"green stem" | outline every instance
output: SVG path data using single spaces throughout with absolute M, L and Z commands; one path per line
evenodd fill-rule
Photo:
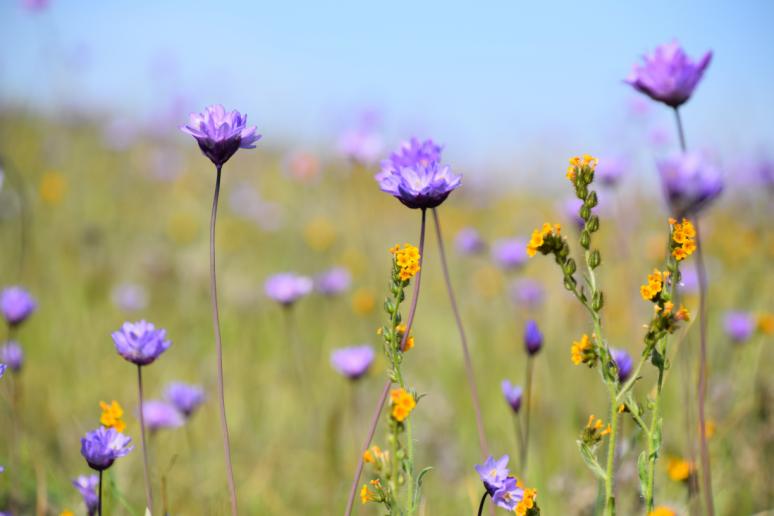
M 605 482 L 605 514 L 608 516 L 615 516 L 614 479 L 614 472 L 615 454 L 618 419 L 617 414 L 616 389 L 615 384 L 609 383 L 610 399 L 610 429 L 607 456 L 607 460 Z
M 406 468 L 407 478 L 407 502 L 408 514 L 410 515 L 414 514 L 415 509 L 414 504 L 414 491 L 413 468 L 413 448 L 412 427 L 411 418 L 409 417 L 406 421 L 406 430 L 408 462 L 408 467 Z
M 654 508 L 655 467 L 658 455 L 658 451 L 652 438 L 656 431 L 656 428 L 659 423 L 660 415 L 660 404 L 664 373 L 663 363 L 659 368 L 658 380 L 655 400 L 651 418 L 651 424 L 647 435 L 648 441 L 648 477 L 645 495 L 645 500 L 648 513 L 652 512 Z M 665 349 L 665 339 L 663 339 L 663 346 Z

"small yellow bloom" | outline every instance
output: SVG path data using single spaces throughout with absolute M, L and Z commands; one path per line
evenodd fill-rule
M 673 457 L 668 460 L 667 467 L 667 472 L 670 479 L 674 481 L 685 481 L 690 477 L 694 470 L 694 466 L 692 462 L 682 459 Z
M 73 512 L 68 509 L 66 509 L 62 511 L 59 516 L 75 516 Z
M 694 240 L 686 240 L 682 245 L 682 249 L 685 251 L 687 255 L 691 255 L 696 249 L 696 244 Z
M 574 341 L 571 350 L 571 359 L 574 364 L 578 365 L 584 361 L 585 356 L 585 352 L 591 348 L 591 344 L 588 335 L 584 334 L 579 341 Z
M 125 422 L 121 419 L 124 413 L 122 408 L 116 400 L 114 400 L 109 404 L 103 401 L 100 401 L 99 405 L 102 411 L 100 418 L 100 423 L 107 428 L 113 428 L 118 432 L 122 432 L 125 430 L 126 426 Z
M 337 232 L 336 227 L 332 221 L 324 217 L 318 217 L 308 222 L 304 229 L 304 239 L 308 246 L 314 250 L 321 252 L 330 249 L 337 237 Z
M 519 516 L 525 516 L 528 510 L 533 508 L 535 504 L 535 500 L 537 496 L 537 490 L 533 488 L 527 488 L 519 481 L 517 486 L 523 488 L 523 496 L 522 500 L 518 503 L 515 509 L 515 513 Z
M 690 321 L 690 314 L 688 310 L 683 306 L 681 305 L 680 309 L 679 309 L 675 315 L 676 320 Z
M 409 392 L 402 388 L 393 389 L 390 394 L 391 398 L 392 412 L 392 416 L 396 421 L 403 422 L 409 415 L 416 405 L 416 402 L 413 396 Z
M 55 171 L 49 171 L 43 175 L 39 187 L 39 193 L 41 198 L 46 204 L 53 205 L 58 204 L 62 199 L 67 191 L 67 179 L 62 173 Z
M 362 316 L 369 314 L 374 310 L 375 304 L 375 298 L 373 294 L 369 289 L 362 288 L 355 291 L 352 298 L 352 308 L 355 313 Z
M 774 314 L 765 313 L 758 316 L 757 325 L 758 329 L 763 333 L 767 335 L 774 334 Z
M 361 489 L 360 493 L 361 503 L 365 504 L 376 499 L 375 494 L 369 490 L 367 485 L 364 484 Z
M 647 516 L 677 516 L 677 513 L 673 510 L 667 507 L 663 506 L 658 506 L 652 511 Z
M 675 258 L 677 261 L 681 261 L 685 259 L 688 255 L 685 250 L 681 247 L 677 248 L 675 248 L 672 253 L 672 254 Z
M 716 429 L 716 424 L 713 420 L 709 420 L 705 422 L 705 434 L 708 439 L 713 437 L 715 435 Z

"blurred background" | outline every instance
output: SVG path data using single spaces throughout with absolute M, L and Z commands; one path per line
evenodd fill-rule
M 711 444 L 717 505 L 721 514 L 757 514 L 774 508 L 771 337 L 764 323 L 774 304 L 772 205 L 774 186 L 774 42 L 772 2 L 649 2 L 645 5 L 559 3 L 550 7 L 516 1 L 464 6 L 438 2 L 374 4 L 344 1 L 331 5 L 308 3 L 5 0 L 0 12 L 0 285 L 21 284 L 37 297 L 39 310 L 16 335 L 25 352 L 24 366 L 12 378 L 19 400 L 0 388 L 0 510 L 13 501 L 16 514 L 84 513 L 71 478 L 88 471 L 79 453 L 79 437 L 98 424 L 100 400 L 118 400 L 127 411 L 127 433 L 139 441 L 133 368 L 116 355 L 110 335 L 125 320 L 148 319 L 167 329 L 174 346 L 146 372 L 150 397 L 159 398 L 169 380 L 203 384 L 209 400 L 182 428 L 158 430 L 150 437 L 154 485 L 170 514 L 225 514 L 227 501 L 216 415 L 214 349 L 209 308 L 207 230 L 214 173 L 189 136 L 178 131 L 189 114 L 215 102 L 246 113 L 264 136 L 254 151 L 241 151 L 225 166 L 218 243 L 227 394 L 237 482 L 244 514 L 337 514 L 343 508 L 360 446 L 387 367 L 377 334 L 390 266 L 388 248 L 397 242 L 417 243 L 419 216 L 379 190 L 373 178 L 380 160 L 408 136 L 431 137 L 444 145 L 444 160 L 465 179 L 440 210 L 455 284 L 470 338 L 492 453 L 517 455 L 512 415 L 500 392 L 501 379 L 524 382 L 523 324 L 534 318 L 545 334 L 546 346 L 536 361 L 529 484 L 537 487 L 544 514 L 592 514 L 598 490 L 574 443 L 589 413 L 603 414 L 606 396 L 594 373 L 571 365 L 568 347 L 589 328 L 584 312 L 562 288 L 559 272 L 548 260 L 527 261 L 502 250 L 548 219 L 574 229 L 565 172 L 568 157 L 587 152 L 615 166 L 615 179 L 600 191 L 602 283 L 607 299 L 607 335 L 612 343 L 637 356 L 650 309 L 637 288 L 662 258 L 666 213 L 654 161 L 678 149 L 673 114 L 622 83 L 634 63 L 654 46 L 677 39 L 693 58 L 713 49 L 714 58 L 694 96 L 682 109 L 689 147 L 707 151 L 725 174 L 725 191 L 704 218 L 710 285 L 710 387 L 707 406 L 715 429 Z M 435 466 L 425 483 L 422 514 L 471 514 L 482 493 L 473 465 L 480 462 L 473 416 L 434 238 L 429 237 L 413 349 L 404 362 L 409 382 L 427 395 L 415 411 L 418 464 Z M 697 511 L 690 482 L 669 476 L 668 459 L 692 459 L 697 327 L 679 335 L 666 389 L 665 450 L 657 483 L 658 498 L 683 515 Z M 334 267 L 344 267 L 351 278 L 337 293 L 312 293 L 287 312 L 263 294 L 266 277 L 285 270 L 314 277 Z M 139 448 L 112 468 L 107 506 L 110 514 L 139 514 L 144 502 Z M 354 383 L 340 376 L 328 362 L 334 348 L 371 343 L 379 356 L 367 376 Z M 625 426 L 619 467 L 620 513 L 637 514 L 636 434 Z M 485 245 L 474 250 L 456 238 L 467 227 L 477 231 Z M 728 318 L 741 312 L 754 328 L 741 339 Z M 689 310 L 698 306 L 689 262 L 684 286 Z M 643 398 L 654 379 L 650 369 L 640 387 Z M 366 505 L 360 514 L 379 514 L 379 508 Z

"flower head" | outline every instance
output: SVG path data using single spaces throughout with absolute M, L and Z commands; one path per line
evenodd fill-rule
M 633 360 L 630 354 L 625 349 L 611 348 L 610 351 L 611 357 L 617 368 L 619 381 L 624 382 L 628 379 L 632 371 L 633 365 Z
M 116 431 L 121 432 L 125 431 L 126 425 L 122 418 L 124 412 L 123 409 L 117 401 L 113 400 L 110 404 L 102 401 L 99 404 L 102 411 L 100 418 L 100 424 L 107 428 L 115 428 Z
M 533 257 L 539 252 L 546 254 L 556 251 L 561 250 L 564 244 L 561 235 L 561 226 L 557 224 L 552 225 L 544 222 L 542 228 L 533 230 L 530 240 L 526 246 L 526 252 L 529 257 Z
M 37 303 L 30 293 L 21 287 L 17 286 L 12 286 L 4 289 L 0 294 L 0 311 L 10 326 L 17 326 L 26 320 L 37 308 Z
M 723 192 L 724 184 L 720 171 L 708 160 L 704 154 L 696 152 L 691 152 L 674 156 L 658 161 L 657 166 L 667 201 L 673 214 L 681 217 L 699 212 L 703 210 Z
M 627 163 L 623 158 L 609 157 L 600 159 L 598 166 L 596 167 L 595 174 L 596 179 L 603 185 L 611 188 L 617 186 L 627 169 Z
M 343 267 L 334 267 L 317 276 L 314 281 L 315 289 L 320 293 L 327 296 L 333 296 L 345 292 L 350 286 L 352 279 L 349 270 Z
M 542 304 L 544 300 L 545 294 L 544 288 L 540 282 L 527 278 L 522 278 L 513 282 L 509 289 L 511 299 L 516 303 L 526 308 L 536 308 Z
M 117 352 L 128 361 L 141 366 L 150 364 L 154 361 L 165 351 L 170 347 L 172 341 L 166 340 L 166 329 L 157 329 L 152 323 L 143 320 L 134 323 L 125 322 L 120 329 L 112 334 Z
M 683 481 L 687 481 L 695 471 L 695 467 L 692 462 L 681 458 L 671 457 L 667 463 L 667 473 L 670 479 L 677 482 Z
M 724 321 L 724 326 L 725 332 L 733 342 L 740 343 L 749 340 L 756 330 L 757 322 L 754 316 L 748 312 L 736 311 L 730 311 L 725 314 Z
M 185 421 L 183 416 L 174 405 L 158 400 L 147 400 L 142 405 L 143 416 L 145 425 L 151 432 L 161 429 L 170 428 L 168 429 L 182 427 Z
M 182 414 L 187 418 L 191 416 L 205 400 L 205 393 L 203 388 L 197 385 L 192 385 L 180 382 L 173 382 L 167 385 L 165 392 L 165 399 L 170 403 Z
M 509 380 L 506 379 L 501 382 L 501 388 L 504 396 L 507 402 L 515 413 L 518 413 L 521 407 L 523 391 L 520 386 L 511 384 Z
M 526 326 L 525 325 L 524 338 L 525 347 L 529 355 L 534 355 L 539 352 L 543 344 L 543 336 L 537 324 L 534 320 L 528 320 Z
M 488 492 L 492 495 L 501 487 L 508 477 L 509 471 L 507 467 L 509 460 L 509 455 L 504 455 L 500 458 L 496 460 L 490 455 L 483 464 L 475 465 L 475 469 Z
M 605 426 L 602 420 L 594 417 L 594 415 L 590 415 L 586 426 L 581 435 L 581 441 L 589 446 L 593 446 L 599 443 L 603 437 L 611 433 L 611 425 L 609 424 Z
M 127 455 L 132 449 L 130 438 L 118 432 L 113 428 L 107 428 L 101 427 L 88 433 L 81 440 L 81 453 L 90 467 L 98 471 L 101 471 L 110 467 L 116 459 Z
M 265 283 L 265 294 L 270 298 L 286 307 L 290 306 L 303 297 L 310 293 L 313 287 L 313 282 L 311 278 L 290 273 L 279 273 L 268 278 Z
M 712 51 L 707 52 L 698 62 L 694 62 L 684 51 L 676 41 L 671 43 L 658 46 L 652 53 L 643 57 L 643 63 L 635 66 L 625 82 L 629 84 L 642 93 L 673 108 L 677 108 L 688 100 L 701 79 L 712 58 Z
M 4 362 L 9 369 L 14 372 L 18 372 L 22 369 L 24 361 L 24 354 L 20 345 L 15 341 L 8 341 L 4 346 L 0 348 L 0 361 Z
M 256 131 L 256 126 L 247 126 L 247 115 L 241 115 L 236 109 L 228 113 L 222 105 L 213 105 L 205 108 L 204 112 L 190 114 L 189 123 L 180 127 L 181 131 L 191 135 L 196 139 L 202 152 L 218 167 L 222 166 L 239 148 L 248 149 L 255 148 L 255 144 L 261 137 Z
M 518 484 L 516 478 L 512 477 L 507 477 L 502 483 L 492 496 L 493 502 L 498 506 L 512 512 L 516 512 L 516 507 L 522 499 L 524 495 L 524 491 Z
M 81 475 L 72 481 L 73 486 L 80 492 L 87 510 L 87 514 L 90 516 L 96 515 L 98 508 L 98 496 L 97 489 L 99 482 L 98 475 Z
M 653 511 L 649 512 L 648 516 L 677 516 L 677 513 L 672 509 L 668 507 L 664 506 L 655 507 Z
M 492 247 L 492 257 L 497 264 L 504 269 L 509 270 L 517 269 L 525 264 L 529 257 L 525 251 L 526 243 L 523 239 L 502 239 L 495 242 Z
M 332 352 L 330 358 L 332 366 L 341 374 L 352 380 L 358 379 L 365 375 L 373 362 L 375 354 L 370 345 L 362 345 L 337 349 Z
M 574 341 L 571 348 L 571 357 L 573 364 L 578 365 L 585 362 L 591 366 L 596 362 L 596 353 L 588 335 L 584 334 L 579 341 Z
M 410 141 L 404 142 L 399 150 L 393 153 L 382 162 L 382 171 L 374 177 L 379 184 L 381 190 L 394 196 L 409 208 L 434 208 L 441 204 L 453 190 L 459 187 L 461 183 L 461 176 L 454 174 L 449 166 L 441 164 L 441 148 L 431 140 L 421 142 L 413 137 Z
M 6 364 L 2 363 L 0 363 L 0 378 L 2 378 L 4 374 L 7 367 Z
M 407 282 L 421 270 L 421 256 L 417 247 L 407 243 L 405 243 L 402 248 L 398 245 L 393 246 L 390 250 L 394 257 L 393 259 L 396 267 L 398 279 L 403 282 Z
M 461 254 L 471 255 L 481 253 L 486 247 L 486 245 L 478 231 L 472 227 L 466 227 L 459 231 L 455 239 L 456 247 Z
M 392 418 L 399 422 L 405 421 L 416 405 L 416 401 L 413 395 L 409 392 L 402 388 L 394 389 L 390 392 L 391 403 L 391 412 Z

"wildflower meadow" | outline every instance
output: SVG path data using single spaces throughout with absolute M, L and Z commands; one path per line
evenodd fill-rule
M 502 19 L 517 13 L 504 5 L 462 13 L 454 5 L 375 7 L 401 38 L 405 27 L 429 26 L 392 47 L 379 46 L 384 33 L 366 5 L 301 8 L 236 5 L 101 5 L 93 9 L 59 0 L 12 0 L 0 10 L 6 31 L 0 104 L 0 516 L 135 515 L 563 515 L 644 516 L 759 515 L 774 513 L 774 233 L 774 141 L 770 131 L 771 97 L 774 75 L 746 67 L 737 37 L 754 41 L 761 56 L 774 57 L 766 23 L 769 5 L 726 6 L 728 16 L 708 15 L 707 23 L 724 23 L 731 35 L 689 25 L 684 6 L 667 25 L 629 31 L 630 14 L 615 8 L 570 16 L 530 6 L 525 13 L 547 44 L 540 62 L 486 58 L 521 44 Z M 263 36 L 241 31 L 247 19 L 279 35 L 276 45 L 254 45 Z M 126 74 L 148 60 L 151 73 L 126 81 Z M 358 80 L 376 108 L 346 89 Z M 323 121 L 296 115 L 316 102 Z M 524 81 L 536 83 L 537 98 L 519 93 Z M 507 132 L 517 112 L 521 145 Z M 507 93 L 494 84 L 516 72 Z M 325 58 L 319 49 L 336 41 L 343 44 Z M 90 34 L 70 30 L 91 17 Z M 566 101 L 572 110 L 552 115 L 552 106 Z M 562 81 L 545 79 L 550 69 L 562 70 Z M 255 84 L 250 66 L 268 70 Z M 614 33 L 627 41 L 610 49 Z M 371 68 L 383 51 L 392 58 Z

